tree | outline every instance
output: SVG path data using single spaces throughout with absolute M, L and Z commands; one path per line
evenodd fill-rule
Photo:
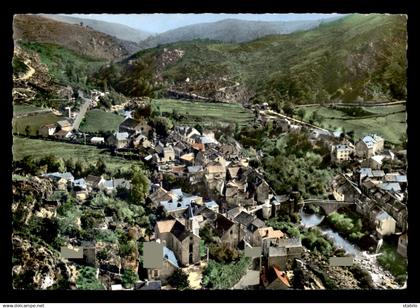
M 283 107 L 283 111 L 286 115 L 291 116 L 293 115 L 294 111 L 292 104 L 290 102 L 286 102 L 284 106 Z
M 64 162 L 56 156 L 53 154 L 49 154 L 40 160 L 39 164 L 42 165 L 47 165 L 47 172 L 58 172 L 56 171 L 63 172 L 65 169 Z
M 122 277 L 122 284 L 124 288 L 129 289 L 127 288 L 132 288 L 135 282 L 136 283 L 139 279 L 138 274 L 136 273 L 131 269 L 125 269 L 123 274 Z
M 188 275 L 183 271 L 181 269 L 177 269 L 168 279 L 168 283 L 173 287 L 175 287 L 180 290 L 184 290 L 190 287 L 188 279 Z
M 300 109 L 298 109 L 297 114 L 299 117 L 299 118 L 303 120 L 306 114 L 306 111 L 302 108 Z
M 169 119 L 165 117 L 156 117 L 153 121 L 153 125 L 155 129 L 157 134 L 164 137 L 168 135 L 169 130 L 172 129 L 173 125 L 172 121 Z
M 106 173 L 107 169 L 107 167 L 103 159 L 101 158 L 100 157 L 97 161 L 96 166 L 96 170 L 95 170 L 97 175 L 101 175 Z
M 135 168 L 133 174 L 131 182 L 131 199 L 133 203 L 138 204 L 143 203 L 146 195 L 149 190 L 149 180 L 139 168 Z
M 134 119 L 138 120 L 142 118 L 148 118 L 151 116 L 152 112 L 152 108 L 150 104 L 142 104 L 135 109 L 133 115 Z
M 28 125 L 26 125 L 25 130 L 25 134 L 26 136 L 30 136 L 30 126 Z
M 35 174 L 37 170 L 37 165 L 35 160 L 30 156 L 25 156 L 20 162 L 20 166 L 25 174 Z
M 78 160 L 75 164 L 74 170 L 74 174 L 76 178 L 79 178 L 83 176 L 86 171 L 86 167 L 84 163 L 82 161 Z
M 86 290 L 102 290 L 105 288 L 104 287 L 100 281 L 96 278 L 96 269 L 92 267 L 86 266 L 79 271 L 78 277 L 77 275 L 76 285 L 77 289 Z

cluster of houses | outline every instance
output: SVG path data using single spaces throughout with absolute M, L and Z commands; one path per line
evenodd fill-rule
M 57 191 L 70 191 L 73 193 L 76 200 L 82 203 L 88 199 L 89 195 L 96 192 L 100 191 L 108 195 L 116 193 L 118 188 L 130 189 L 130 181 L 123 178 L 114 179 L 116 178 L 106 179 L 102 176 L 89 175 L 84 178 L 75 179 L 73 175 L 69 172 L 56 172 L 52 173 L 46 173 L 41 176 L 53 180 L 55 187 Z
M 213 200 L 205 202 L 202 197 L 184 194 L 179 188 L 167 191 L 157 185 L 153 185 L 153 191 L 149 196 L 149 201 L 153 206 L 160 207 L 169 214 L 166 219 L 158 221 L 155 226 L 155 241 L 163 244 L 164 253 L 162 257 L 163 265 L 158 268 L 148 268 L 149 280 L 159 280 L 166 284 L 168 278 L 180 267 L 199 264 L 201 259 L 200 252 L 200 230 L 205 228 L 215 235 L 219 243 L 233 249 L 259 248 L 261 252 L 255 258 L 263 260 L 264 267 L 274 272 L 276 271 L 290 269 L 294 259 L 299 258 L 303 249 L 299 238 L 289 238 L 282 232 L 266 226 L 264 220 L 272 215 L 262 215 L 262 207 L 254 212 L 242 207 L 237 206 L 222 214 L 219 210 L 219 205 Z M 284 203 L 291 201 L 284 198 Z
M 373 134 L 362 137 L 354 146 L 348 141 L 337 144 L 333 146 L 332 155 L 333 160 L 337 162 L 357 162 L 352 171 L 347 174 L 338 175 L 333 182 L 332 186 L 334 198 L 338 201 L 346 201 L 355 202 L 357 211 L 369 220 L 376 231 L 378 236 L 381 237 L 392 234 L 401 233 L 399 245 L 406 247 L 408 238 L 406 233 L 408 228 L 407 220 L 408 210 L 406 205 L 408 196 L 407 185 L 407 176 L 404 170 L 385 172 L 382 168 L 385 160 L 392 162 L 398 160 L 397 155 L 390 150 L 384 149 L 384 139 L 377 135 Z M 400 248 L 397 250 L 404 256 L 406 256 L 406 249 Z

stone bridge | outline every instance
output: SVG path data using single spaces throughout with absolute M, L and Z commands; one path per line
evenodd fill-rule
M 350 206 L 356 204 L 353 202 L 348 202 L 332 200 L 327 200 L 311 199 L 307 199 L 300 203 L 302 207 L 302 209 L 305 205 L 310 204 L 317 205 L 321 208 L 322 208 L 326 215 L 328 215 L 334 212 L 343 207 Z

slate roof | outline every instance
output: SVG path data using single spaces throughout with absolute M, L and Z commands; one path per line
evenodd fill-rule
M 125 127 L 133 129 L 138 125 L 141 123 L 131 118 L 127 118 L 119 125 L 120 129 L 121 127 Z
M 362 138 L 362 142 L 365 143 L 368 148 L 372 148 L 375 144 L 384 139 L 379 136 L 374 134 L 372 135 L 368 135 Z
M 199 165 L 197 166 L 188 166 L 187 169 L 189 173 L 195 173 L 199 172 L 203 170 L 202 168 L 203 167 Z
M 365 176 L 369 177 L 373 177 L 372 171 L 371 168 L 361 168 L 360 170 L 360 174 L 362 177 Z
M 115 136 L 116 140 L 121 141 L 127 140 L 129 135 L 127 132 L 117 132 L 113 135 Z
M 255 216 L 251 214 L 249 214 L 244 211 L 241 212 L 241 213 L 234 218 L 234 221 L 239 223 L 246 227 L 252 223 L 255 219 Z
M 44 174 L 44 176 L 49 177 L 63 179 L 70 181 L 74 181 L 74 176 L 69 172 L 59 173 L 61 172 L 56 172 L 52 173 L 48 173 Z
M 166 190 L 161 187 L 159 187 L 156 191 L 149 195 L 149 199 L 153 202 L 156 202 L 167 201 L 171 200 L 171 197 Z
M 161 281 L 159 280 L 155 281 L 149 281 L 144 284 L 144 285 L 137 288 L 135 289 L 138 290 L 161 290 Z
M 176 220 L 173 226 L 170 231 L 178 240 L 182 242 L 185 239 L 190 235 L 190 233 L 183 224 Z
M 179 268 L 178 262 L 173 251 L 169 249 L 165 246 L 163 248 L 163 255 L 164 259 L 165 259 L 170 263 L 177 268 Z
M 387 182 L 389 183 L 382 183 L 378 185 L 379 187 L 380 188 L 387 191 L 394 191 L 396 192 L 401 191 L 401 187 L 400 187 L 399 183 Z
M 204 206 L 210 209 L 212 209 L 219 206 L 218 205 L 215 201 L 211 200 L 213 201 L 206 202 L 205 201 Z
M 372 170 L 373 177 L 381 177 L 385 176 L 385 174 L 383 170 Z
M 74 180 L 73 185 L 76 186 L 83 188 L 86 188 L 87 183 L 86 182 L 84 178 L 82 178 Z
M 91 185 L 98 185 L 98 184 L 101 180 L 102 178 L 98 176 L 90 175 L 89 174 L 86 178 L 86 182 Z
M 389 214 L 384 211 L 381 211 L 376 217 L 376 219 L 381 220 L 387 220 L 391 218 L 392 218 Z
M 61 127 L 66 127 L 71 126 L 71 123 L 67 120 L 59 120 L 61 121 L 57 121 L 57 124 Z
M 196 215 L 201 215 L 203 218 L 211 220 L 215 220 L 217 217 L 217 213 L 214 211 L 204 206 L 203 207 L 199 207 L 196 213 Z

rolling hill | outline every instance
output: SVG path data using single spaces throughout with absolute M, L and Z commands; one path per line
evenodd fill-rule
M 183 41 L 189 41 L 199 39 L 206 39 L 232 43 L 238 43 L 250 41 L 269 35 L 276 34 L 286 34 L 298 31 L 306 30 L 318 27 L 320 24 L 329 22 L 342 17 L 332 17 L 332 18 L 321 20 L 283 21 L 276 22 L 258 21 L 253 21 L 234 19 L 227 19 L 215 22 L 195 24 L 174 29 L 150 37 L 140 43 L 141 49 L 153 48 L 159 45 Z
M 70 24 L 53 20 L 37 15 L 31 15 L 15 15 L 13 24 L 14 36 L 14 41 L 24 41 L 34 43 L 45 43 L 54 44 L 71 50 L 83 56 L 90 57 L 94 59 L 111 60 L 121 59 L 139 50 L 137 44 L 129 41 L 124 41 L 104 33 L 93 30 L 84 26 Z
M 96 82 L 111 85 L 117 90 L 127 95 L 150 95 L 157 90 L 165 90 L 169 89 L 201 95 L 215 100 L 243 102 L 286 102 L 301 103 L 324 102 L 332 100 L 355 101 L 404 99 L 406 95 L 406 71 L 407 21 L 406 16 L 371 14 L 366 15 L 354 14 L 331 22 L 319 25 L 317 28 L 288 34 L 266 36 L 250 42 L 238 43 L 222 43 L 217 41 L 199 40 L 162 45 L 155 48 L 144 50 L 118 63 L 102 69 L 95 76 Z
M 78 24 L 83 23 L 83 25 L 91 27 L 92 29 L 115 37 L 122 40 L 129 41 L 137 43 L 148 38 L 152 33 L 132 28 L 121 24 L 108 22 L 85 18 L 79 18 L 71 16 L 54 14 L 45 14 L 44 17 L 58 21 L 73 24 Z

